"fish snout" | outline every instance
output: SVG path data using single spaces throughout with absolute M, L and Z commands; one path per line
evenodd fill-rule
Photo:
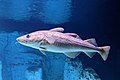
M 21 38 L 20 38 L 15 39 L 19 42 L 27 42 L 25 40 Z
M 18 38 L 15 40 L 20 41 L 20 39 Z

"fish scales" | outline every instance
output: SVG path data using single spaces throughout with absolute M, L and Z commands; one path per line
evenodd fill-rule
M 77 47 L 77 48 L 80 47 L 81 48 L 81 47 L 93 48 L 98 49 L 93 46 L 93 45 L 84 42 L 84 41 L 82 41 L 83 40 L 78 39 L 71 36 L 68 36 L 69 35 L 63 34 L 63 33 L 59 33 L 59 32 L 52 32 L 47 34 L 46 36 L 48 35 L 48 36 L 50 36 L 55 39 L 55 45 L 65 45 L 63 47 L 65 47 L 65 46 L 68 47 L 69 46 L 69 47 Z M 82 46 L 80 47 L 80 46 Z

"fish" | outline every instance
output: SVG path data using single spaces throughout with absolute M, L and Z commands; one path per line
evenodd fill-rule
M 54 28 L 49 30 L 41 30 L 29 33 L 30 34 L 26 34 L 15 39 L 19 42 L 19 43 L 25 46 L 26 46 L 36 49 L 41 50 L 39 51 L 45 55 L 47 54 L 44 52 L 49 51 L 47 52 L 61 53 L 65 54 L 67 57 L 75 59 L 73 58 L 75 58 L 82 52 L 84 52 L 87 56 L 91 58 L 97 53 L 99 53 L 103 60 L 106 61 L 108 57 L 110 48 L 110 46 L 108 46 L 98 47 L 98 46 L 95 39 L 93 38 L 92 38 L 85 40 L 81 39 L 76 33 L 63 33 L 64 29 L 65 28 L 60 27 L 56 27 L 58 28 Z

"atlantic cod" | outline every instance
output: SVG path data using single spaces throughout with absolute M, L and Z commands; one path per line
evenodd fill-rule
M 94 38 L 89 39 L 85 40 L 82 40 L 77 34 L 73 33 L 63 33 L 64 29 L 60 27 L 56 28 L 55 28 L 48 30 L 42 30 L 33 32 L 29 34 L 27 34 L 17 38 L 16 40 L 21 44 L 23 45 L 37 49 L 38 49 L 46 56 L 45 51 L 48 51 L 58 53 L 63 53 L 70 58 L 75 58 L 82 52 L 83 52 L 88 56 L 91 58 L 96 54 L 94 53 L 99 53 L 103 59 L 105 61 L 107 58 L 109 53 L 110 47 L 111 46 L 108 46 L 98 47 Z

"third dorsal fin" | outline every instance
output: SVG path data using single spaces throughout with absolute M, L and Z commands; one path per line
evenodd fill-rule
M 93 45 L 96 46 L 97 46 L 96 40 L 93 38 L 85 40 L 84 41 L 88 42 Z

